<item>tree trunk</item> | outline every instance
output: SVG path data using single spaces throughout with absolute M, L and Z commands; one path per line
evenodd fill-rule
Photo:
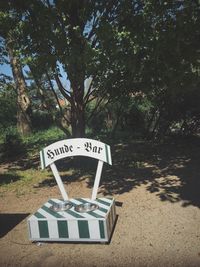
M 85 89 L 80 90 L 74 89 L 75 100 L 75 104 L 71 106 L 71 118 L 72 136 L 75 137 L 84 137 L 85 135 L 85 112 L 83 98 L 83 90 Z
M 115 137 L 116 132 L 121 118 L 123 104 L 121 102 L 121 104 L 118 110 L 116 116 L 117 114 L 115 123 L 111 132 L 111 138 L 114 139 Z
M 68 71 L 68 77 L 70 81 L 71 85 L 72 91 L 71 120 L 72 132 L 73 137 L 85 137 L 85 117 L 84 94 L 84 90 L 85 70 L 86 66 L 85 65 L 85 60 L 86 44 L 84 40 L 83 34 L 84 30 L 84 22 L 80 18 L 80 13 L 84 4 L 80 1 L 72 1 L 69 12 L 69 25 L 70 25 L 68 29 L 70 42 L 71 43 L 70 48 L 71 54 L 68 59 L 69 63 L 67 67 Z M 79 29 L 79 31 L 76 30 Z
M 7 44 L 7 48 L 9 56 L 14 79 L 16 85 L 17 93 L 17 104 L 18 108 L 17 117 L 17 127 L 19 131 L 22 135 L 26 135 L 30 133 L 31 133 L 31 121 L 30 117 L 31 111 L 31 104 L 30 100 L 28 96 L 25 82 L 23 74 L 21 65 L 19 61 L 19 58 L 15 55 L 14 54 L 11 43 L 13 42 L 8 40 Z

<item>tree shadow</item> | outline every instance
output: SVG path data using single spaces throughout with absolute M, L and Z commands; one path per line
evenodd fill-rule
M 163 201 L 169 201 L 173 203 L 182 201 L 183 206 L 192 205 L 200 207 L 200 199 L 199 195 L 200 181 L 199 172 L 200 174 L 200 166 L 199 162 L 200 158 L 200 138 L 188 138 L 182 139 L 172 139 L 162 144 L 154 144 L 150 142 L 143 142 L 145 141 L 116 144 L 113 156 L 114 165 L 111 167 L 105 167 L 104 176 L 100 190 L 104 195 L 121 194 L 128 192 L 140 185 L 145 184 L 148 191 L 155 194 Z
M 0 214 L 1 227 L 0 228 L 0 238 L 1 238 L 7 234 L 10 231 L 14 228 L 22 221 L 28 216 L 29 216 L 29 213 L 20 213 L 10 214 L 6 214 L 2 213 L 4 214 Z
M 183 139 L 175 140 L 167 146 L 166 152 L 162 149 L 157 156 L 161 159 L 155 163 L 154 161 L 155 171 L 154 169 L 153 179 L 147 189 L 151 192 L 155 192 L 159 196 L 162 201 L 166 201 L 175 202 L 182 201 L 183 206 L 193 205 L 199 207 L 200 207 L 200 199 L 199 195 L 200 181 L 200 166 L 199 162 L 200 158 L 200 153 L 199 149 L 200 145 L 200 138 L 189 138 L 187 139 Z
M 121 140 L 111 145 L 113 164 L 112 166 L 104 164 L 99 192 L 104 195 L 124 194 L 141 185 L 146 185 L 146 189 L 150 192 L 155 194 L 159 197 L 161 201 L 169 201 L 173 203 L 182 201 L 183 206 L 192 205 L 200 207 L 200 199 L 199 195 L 200 181 L 199 172 L 200 174 L 200 166 L 199 162 L 200 158 L 200 137 L 186 138 L 177 138 L 173 137 L 160 144 L 142 140 Z M 87 188 L 93 188 L 94 176 L 96 171 L 97 161 L 91 158 L 83 157 L 75 157 L 73 160 L 69 158 L 58 161 L 56 164 L 61 174 L 62 179 L 65 184 L 85 180 Z M 38 168 L 39 164 L 39 156 L 35 155 L 26 165 L 27 159 L 18 159 L 19 168 L 23 169 L 34 168 Z M 52 178 L 47 178 L 34 187 L 52 187 L 57 185 L 52 173 Z M 20 179 L 20 177 L 1 174 L 0 177 L 0 184 L 7 183 Z M 70 174 L 65 170 L 74 170 Z
M 63 159 L 56 162 L 56 165 L 61 177 L 62 181 L 64 184 L 68 184 L 76 181 L 80 181 L 80 182 L 91 176 L 93 177 L 95 173 L 97 165 L 97 160 L 91 158 L 85 157 L 79 156 L 81 157 L 67 158 Z M 49 179 L 49 178 L 42 181 L 39 184 L 34 186 L 35 188 L 48 187 L 53 187 L 57 185 L 56 181 L 52 173 L 52 178 Z M 68 171 L 70 171 L 70 169 L 72 173 L 68 174 Z
M 4 174 L 0 174 L 0 185 L 3 185 L 15 182 L 21 179 L 22 178 L 18 175 L 14 173 L 6 173 Z
M 157 195 L 161 201 L 169 201 L 173 203 L 182 201 L 183 206 L 192 205 L 200 207 L 200 199 L 199 195 L 200 181 L 199 175 L 200 171 L 200 163 L 199 165 L 200 152 L 198 148 L 200 147 L 200 138 L 177 138 L 168 139 L 165 143 L 159 144 L 147 141 L 138 140 L 127 142 L 123 141 L 112 145 L 112 151 L 113 165 L 111 166 L 104 164 L 99 193 L 106 195 L 123 194 L 130 191 L 139 186 L 145 184 L 148 191 Z M 96 171 L 97 161 L 90 158 L 79 157 L 79 158 L 63 160 L 56 163 L 64 183 L 69 183 L 77 181 L 83 181 L 87 176 L 86 184 L 88 188 L 93 188 L 94 176 Z M 43 180 L 37 187 L 56 186 L 56 182 L 52 174 L 52 179 Z M 69 175 L 62 172 L 69 169 L 73 169 L 73 173 Z

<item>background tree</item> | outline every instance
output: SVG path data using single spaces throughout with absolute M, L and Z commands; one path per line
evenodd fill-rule
M 17 7 L 24 15 L 24 39 L 22 43 L 23 48 L 23 52 L 27 57 L 36 58 L 38 62 L 43 63 L 39 66 L 41 73 L 45 73 L 49 78 L 49 82 L 55 81 L 62 95 L 66 98 L 70 105 L 71 110 L 70 115 L 70 121 L 73 136 L 85 136 L 85 111 L 88 104 L 93 98 L 99 98 L 92 112 L 97 111 L 101 103 L 105 103 L 117 93 L 115 88 L 119 89 L 125 81 L 123 76 L 119 83 L 119 75 L 122 76 L 121 71 L 125 66 L 120 66 L 121 61 L 116 59 L 120 53 L 120 59 L 122 59 L 123 48 L 120 48 L 120 39 L 123 39 L 123 33 L 118 33 L 115 27 L 120 5 L 120 1 L 101 1 L 97 2 L 93 1 L 59 1 L 50 2 L 46 1 L 25 2 L 28 4 L 21 5 L 21 9 Z M 66 76 L 70 82 L 70 88 L 65 88 L 62 83 L 61 78 L 63 74 L 62 68 L 66 72 Z M 85 89 L 85 82 L 89 78 L 91 82 L 87 92 Z M 115 55 L 115 62 L 111 62 Z M 110 55 L 111 47 L 113 51 Z M 126 78 L 128 76 L 126 71 Z
M 64 131 L 70 124 L 73 137 L 84 136 L 86 125 L 92 125 L 96 118 L 102 121 L 107 118 L 111 122 L 110 115 L 113 110 L 112 125 L 102 123 L 102 127 L 111 126 L 112 131 L 128 126 L 135 128 L 139 125 L 142 132 L 146 131 L 152 136 L 162 136 L 178 126 L 180 130 L 186 132 L 193 129 L 198 129 L 199 115 L 199 109 L 194 98 L 199 99 L 199 51 L 198 47 L 199 27 L 199 4 L 195 1 L 165 2 L 123 0 L 97 1 L 83 0 L 65 1 L 61 0 L 11 1 L 6 2 L 7 9 L 12 10 L 19 20 L 17 34 L 15 34 L 18 51 L 20 55 L 20 61 L 29 66 L 31 78 L 41 103 L 41 107 L 45 107 L 53 119 Z M 59 104 L 59 95 L 67 101 L 69 110 L 65 111 Z M 50 95 L 54 97 L 59 108 L 59 113 L 55 111 L 54 103 L 48 100 Z
M 144 6 L 145 18 L 148 25 L 149 35 L 147 39 L 147 45 L 149 53 L 143 74 L 148 81 L 151 89 L 148 93 L 149 97 L 153 103 L 152 108 L 152 116 L 150 120 L 149 129 L 153 135 L 163 136 L 173 128 L 175 124 L 180 125 L 185 124 L 186 119 L 192 110 L 196 109 L 196 115 L 199 114 L 198 108 L 191 99 L 199 98 L 199 58 L 200 58 L 198 45 L 199 33 L 199 6 L 197 1 L 167 2 L 163 1 L 156 3 L 149 1 L 148 5 Z M 179 130 L 184 130 L 181 126 Z
M 31 121 L 30 117 L 31 111 L 31 102 L 27 93 L 26 83 L 25 82 L 19 55 L 16 40 L 19 36 L 20 30 L 21 17 L 11 8 L 7 7 L 0 12 L 0 25 L 1 31 L 0 29 L 1 42 L 4 42 L 6 50 L 8 54 L 9 59 L 12 70 L 16 88 L 17 96 L 17 107 L 18 105 L 17 114 L 17 124 L 19 132 L 23 135 L 29 134 L 31 131 Z
M 7 127 L 15 125 L 17 122 L 16 114 L 17 112 L 17 95 L 14 88 L 14 84 L 9 81 L 8 79 L 6 80 L 5 81 L 5 77 L 1 77 L 0 80 L 0 132 L 5 131 L 5 130 Z

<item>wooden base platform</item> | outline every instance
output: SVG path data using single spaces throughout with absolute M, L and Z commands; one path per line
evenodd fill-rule
M 51 207 L 54 203 L 58 203 L 62 200 L 55 199 L 51 199 L 47 202 L 32 215 L 28 219 L 29 240 L 34 241 L 41 241 L 70 242 L 109 242 L 112 233 L 116 218 L 116 214 L 115 203 L 114 199 L 106 198 L 99 198 L 94 201 L 90 199 L 84 198 L 76 198 L 68 200 L 74 205 L 78 205 L 83 204 L 88 202 L 97 204 L 99 208 L 93 211 L 82 213 L 75 211 L 74 206 L 68 210 L 56 212 Z

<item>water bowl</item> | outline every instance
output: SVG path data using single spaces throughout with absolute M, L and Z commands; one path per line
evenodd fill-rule
M 93 211 L 99 208 L 100 207 L 96 204 L 92 203 L 83 203 L 85 204 L 76 205 L 74 209 L 76 209 L 74 210 L 81 213 L 90 212 L 88 211 Z
M 71 202 L 67 201 L 61 201 L 63 202 L 55 203 L 50 207 L 50 208 L 55 211 L 64 211 L 70 209 L 73 205 Z

